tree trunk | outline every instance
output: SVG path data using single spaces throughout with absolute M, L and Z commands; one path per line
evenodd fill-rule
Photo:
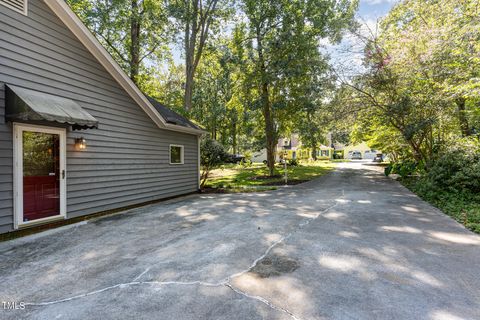
M 274 175 L 275 165 L 275 148 L 276 144 L 273 119 L 271 111 L 271 105 L 269 97 L 268 83 L 262 83 L 263 114 L 265 121 L 266 148 L 267 150 L 267 163 L 269 170 L 269 175 L 272 176 Z
M 198 28 L 198 0 L 186 0 L 186 11 L 185 32 L 184 36 L 185 56 L 185 77 L 184 100 L 184 106 L 185 110 L 189 111 L 192 106 L 193 90 L 193 82 L 195 70 L 194 65 L 194 59 Z
M 426 160 L 421 149 L 421 146 L 414 141 L 412 140 L 407 140 L 408 144 L 411 146 L 414 160 L 417 164 L 424 163 L 425 165 L 426 161 Z
M 466 115 L 466 102 L 464 98 L 460 98 L 456 100 L 456 101 L 458 117 L 461 132 L 463 137 L 466 137 L 471 135 L 471 131 L 469 126 L 468 119 Z
M 192 107 L 193 95 L 193 88 L 194 76 L 193 67 L 189 64 L 187 62 L 186 80 L 185 84 L 184 97 L 184 106 L 185 110 L 189 111 Z
M 184 107 L 187 111 L 191 110 L 192 106 L 194 82 L 194 76 L 202 55 L 203 50 L 209 31 L 209 30 L 218 1 L 219 0 L 212 0 L 204 2 L 197 0 L 186 0 L 185 34 L 184 36 L 185 56 L 186 78 L 184 96 Z
M 311 142 L 312 148 L 312 153 L 311 155 L 314 160 L 317 160 L 317 144 L 316 146 L 317 141 L 315 139 L 316 135 L 317 136 L 314 131 L 316 129 L 312 129 L 315 127 L 311 127 L 312 121 L 312 112 L 307 112 L 307 120 L 309 124 L 312 131 L 311 134 L 310 138 L 312 143 Z
M 235 120 L 232 125 L 232 140 L 233 154 L 237 154 L 238 153 L 237 146 L 237 124 Z
M 205 184 L 207 181 L 209 176 L 210 170 L 209 168 L 204 168 L 204 170 L 201 175 L 201 181 L 200 188 L 203 189 Z
M 257 41 L 257 48 L 258 52 L 259 66 L 261 78 L 261 89 L 262 111 L 265 123 L 266 151 L 267 149 L 267 164 L 269 171 L 269 175 L 273 176 L 275 172 L 275 148 L 276 144 L 274 123 L 273 118 L 271 107 L 271 103 L 269 93 L 269 84 L 265 62 L 263 52 L 263 45 L 261 33 L 259 26 L 256 31 Z
M 131 0 L 131 9 L 130 30 L 131 34 L 130 57 L 130 77 L 133 82 L 137 83 L 138 79 L 140 64 L 140 27 L 141 29 L 140 15 L 138 3 L 138 0 Z
M 412 154 L 415 161 L 418 164 L 422 163 L 425 164 L 427 163 L 427 159 L 422 151 L 422 147 L 421 149 L 423 138 L 415 140 L 415 138 L 409 134 L 407 134 L 405 127 L 401 122 L 396 121 L 392 118 L 389 123 L 393 126 L 400 132 L 404 139 L 408 144 L 411 148 Z

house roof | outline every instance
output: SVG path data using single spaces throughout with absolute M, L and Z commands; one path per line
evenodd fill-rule
M 181 126 L 194 129 L 201 130 L 201 128 L 193 123 L 188 119 L 177 113 L 158 101 L 151 97 L 147 96 L 147 97 L 151 104 L 152 104 L 165 120 L 167 123 Z
M 154 107 L 151 101 L 146 97 L 126 74 L 102 45 L 72 10 L 64 0 L 43 0 L 58 17 L 90 52 L 106 69 L 120 85 L 132 98 L 149 116 L 158 126 L 163 129 L 188 133 L 198 135 L 205 133 L 205 131 L 197 127 L 175 124 L 166 120 L 158 108 Z

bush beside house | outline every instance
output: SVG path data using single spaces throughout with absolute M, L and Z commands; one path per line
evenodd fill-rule
M 203 188 L 206 182 L 211 171 L 216 168 L 223 164 L 227 160 L 228 155 L 223 145 L 216 141 L 210 138 L 205 137 L 201 140 L 200 149 L 200 162 L 202 170 L 200 187 Z

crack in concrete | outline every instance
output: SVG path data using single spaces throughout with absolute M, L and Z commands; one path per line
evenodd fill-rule
M 142 273 L 141 273 L 136 277 L 132 280 L 134 281 L 137 281 L 138 280 L 149 271 L 151 267 L 146 268 Z
M 292 312 L 287 309 L 277 306 L 273 303 L 265 298 L 258 296 L 251 295 L 235 287 L 231 282 L 232 279 L 240 276 L 249 272 L 263 259 L 269 254 L 272 249 L 292 236 L 296 232 L 309 224 L 313 221 L 317 219 L 322 214 L 332 209 L 337 206 L 340 202 L 335 202 L 334 204 L 321 211 L 315 216 L 307 219 L 299 224 L 297 229 L 293 231 L 282 237 L 267 248 L 263 255 L 262 255 L 253 261 L 249 268 L 228 277 L 226 280 L 224 285 L 228 287 L 235 292 L 244 296 L 248 298 L 256 300 L 261 302 L 265 304 L 271 308 L 275 310 L 283 312 L 289 315 L 292 319 L 299 320 Z M 342 197 L 346 196 L 344 191 L 342 188 Z
M 311 218 L 306 218 L 303 222 L 299 223 L 297 228 L 273 243 L 265 250 L 263 254 L 253 261 L 249 267 L 241 271 L 229 276 L 218 282 L 192 281 L 136 281 L 139 279 L 149 271 L 151 267 L 147 268 L 130 282 L 122 283 L 117 284 L 82 294 L 66 298 L 51 301 L 35 303 L 26 302 L 25 305 L 36 306 L 46 306 L 70 301 L 90 296 L 114 289 L 137 285 L 159 285 L 163 286 L 170 285 L 179 285 L 188 286 L 199 285 L 209 287 L 219 287 L 224 286 L 229 288 L 236 293 L 246 297 L 263 303 L 272 309 L 278 311 L 285 313 L 295 320 L 300 320 L 289 310 L 278 306 L 267 299 L 260 296 L 252 295 L 236 287 L 231 283 L 232 279 L 239 277 L 249 272 L 278 245 L 288 239 L 295 233 L 315 220 L 320 217 L 320 215 L 336 207 L 341 202 L 335 202 L 335 203 L 320 211 L 318 214 Z M 341 199 L 345 196 L 344 190 L 342 190 Z
M 130 281 L 132 282 L 121 283 L 110 286 L 100 289 L 82 294 L 66 298 L 46 302 L 34 303 L 25 303 L 25 305 L 34 306 L 46 306 L 64 302 L 66 302 L 86 297 L 107 291 L 118 288 L 122 288 L 130 286 L 147 284 L 154 285 L 182 285 L 186 286 L 195 285 L 199 285 L 211 287 L 216 287 L 224 285 L 220 284 L 211 283 L 200 281 L 192 281 L 188 282 L 176 281 Z
M 246 297 L 252 299 L 259 301 L 263 303 L 272 309 L 288 314 L 292 319 L 297 320 L 301 320 L 298 318 L 290 311 L 288 309 L 277 306 L 268 300 L 260 296 L 250 295 L 247 293 L 237 288 L 230 284 L 226 284 L 226 286 L 236 293 Z
M 234 274 L 226 278 L 224 282 L 229 283 L 231 279 L 238 277 L 242 275 L 251 271 L 258 263 L 260 261 L 266 257 L 270 252 L 274 248 L 279 244 L 283 242 L 289 238 L 295 233 L 299 230 L 306 226 L 310 223 L 318 218 L 322 214 L 336 207 L 340 203 L 336 202 L 336 203 L 322 210 L 318 214 L 311 218 L 307 218 L 302 222 L 298 224 L 298 228 L 295 230 L 282 237 L 267 248 L 263 254 L 253 261 L 249 268 Z M 342 197 L 344 196 L 344 192 L 342 189 Z

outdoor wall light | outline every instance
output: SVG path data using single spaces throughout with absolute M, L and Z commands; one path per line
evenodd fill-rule
M 80 138 L 75 139 L 75 145 L 76 149 L 81 150 L 87 149 L 85 148 L 87 147 L 86 140 L 82 137 Z

